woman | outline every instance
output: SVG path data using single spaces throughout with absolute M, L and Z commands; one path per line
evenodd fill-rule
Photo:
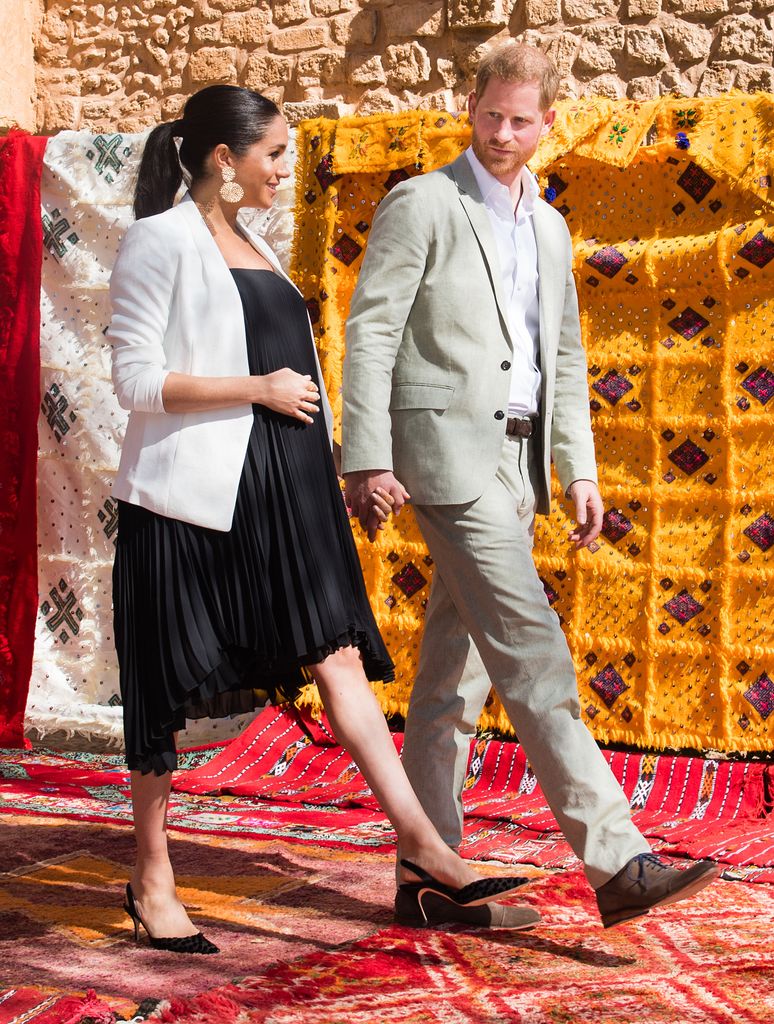
M 176 763 L 174 732 L 189 718 L 247 711 L 277 693 L 292 697 L 307 678 L 316 682 L 336 737 L 351 754 L 394 826 L 404 855 L 402 888 L 421 904 L 425 892 L 439 893 L 463 905 L 482 903 L 515 888 L 520 879 L 481 880 L 437 835 L 410 788 L 368 680 L 392 678 L 393 667 L 370 611 L 331 453 L 330 416 L 304 301 L 263 241 L 236 225 L 240 207 L 268 208 L 283 177 L 288 128 L 275 105 L 257 93 L 231 86 L 212 86 L 189 98 L 181 120 L 155 128 L 147 142 L 136 189 L 134 223 L 123 241 L 111 280 L 113 379 L 119 402 L 131 412 L 114 490 L 119 502 L 119 529 L 114 570 L 114 616 L 138 852 L 125 903 L 138 935 L 141 923 L 154 946 L 184 952 L 217 952 L 195 928 L 177 897 L 164 831 L 171 775 Z M 369 526 L 374 532 L 390 506 L 376 494 Z M 173 207 L 182 178 L 181 163 L 190 177 L 190 192 Z

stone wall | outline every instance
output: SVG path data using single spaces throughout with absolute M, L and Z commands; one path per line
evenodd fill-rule
M 38 0 L 0 0 L 0 42 L 2 58 L 0 62 L 0 129 L 16 124 L 27 130 L 34 130 L 36 123 L 36 102 L 35 47 L 39 32 L 42 15 L 42 3 Z
M 566 79 L 563 96 L 591 94 L 640 99 L 675 91 L 688 96 L 713 94 L 733 88 L 774 91 L 774 0 L 410 0 L 188 0 L 138 0 L 111 4 L 37 0 L 45 9 L 37 46 L 37 126 L 45 134 L 71 128 L 135 130 L 177 115 L 186 96 L 207 83 L 230 82 L 260 89 L 282 104 L 291 123 L 310 116 L 364 113 L 418 106 L 457 109 L 463 103 L 480 50 L 494 40 L 516 35 L 547 49 Z

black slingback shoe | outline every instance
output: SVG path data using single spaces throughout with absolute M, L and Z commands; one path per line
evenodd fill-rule
M 214 954 L 220 952 L 219 948 L 211 942 L 199 931 L 193 935 L 181 937 L 157 938 L 152 936 L 142 919 L 137 909 L 130 883 L 126 884 L 126 899 L 124 905 L 124 909 L 133 921 L 135 942 L 139 942 L 139 928 L 141 924 L 147 934 L 150 946 L 155 949 L 178 953 L 193 954 Z
M 440 882 L 422 868 L 403 858 L 400 865 L 417 875 L 420 880 L 416 882 L 406 882 L 399 885 L 398 892 L 414 898 L 427 925 L 428 918 L 422 899 L 427 895 L 439 896 L 460 907 L 475 907 L 509 895 L 528 882 L 529 878 L 517 876 L 509 876 L 481 878 L 458 889 L 452 887 Z

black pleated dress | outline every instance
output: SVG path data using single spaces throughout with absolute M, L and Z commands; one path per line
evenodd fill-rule
M 306 669 L 344 645 L 358 646 L 369 680 L 392 680 L 394 667 L 373 619 L 321 412 L 310 426 L 256 405 L 231 531 L 222 532 L 168 518 L 133 504 L 119 501 L 119 525 L 113 576 L 114 624 L 123 704 L 127 763 L 130 769 L 162 774 L 177 767 L 173 732 L 183 727 L 187 718 L 218 717 L 248 711 L 274 699 L 292 699 L 308 679 Z M 250 373 L 264 375 L 287 366 L 319 382 L 303 299 L 286 280 L 269 270 L 235 269 L 232 273 L 243 303 Z

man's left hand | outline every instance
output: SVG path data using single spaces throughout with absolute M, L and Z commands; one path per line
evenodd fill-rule
M 602 527 L 604 510 L 600 493 L 596 484 L 589 480 L 575 480 L 568 489 L 567 494 L 575 502 L 575 513 L 576 525 L 568 537 L 572 541 L 578 549 L 586 547 L 599 536 Z

